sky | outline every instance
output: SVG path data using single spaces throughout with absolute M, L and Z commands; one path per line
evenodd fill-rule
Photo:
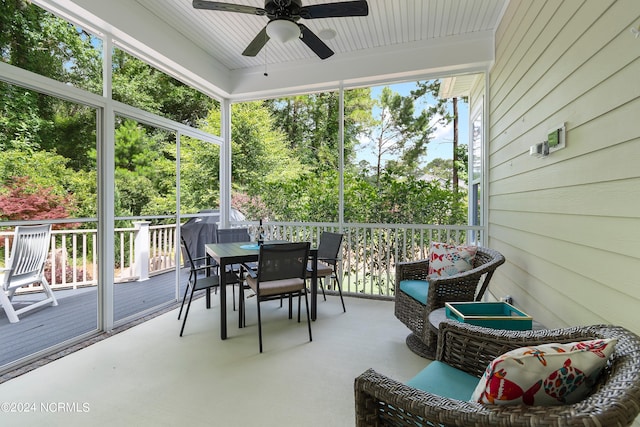
M 446 126 L 439 126 L 428 145 L 426 158 L 421 159 L 421 164 L 424 165 L 437 158 L 452 159 L 453 123 Z M 468 130 L 469 124 L 468 104 L 464 102 L 458 102 L 459 128 L 459 144 L 468 144 L 469 138 L 469 134 Z M 415 89 L 415 82 L 409 82 L 388 86 L 394 91 L 404 96 L 409 94 L 410 90 Z M 357 156 L 357 161 L 366 160 L 373 165 L 375 162 L 375 157 L 368 147 L 360 147 Z M 376 99 L 380 96 L 383 86 L 371 87 L 371 96 Z M 374 109 L 374 115 L 378 113 Z

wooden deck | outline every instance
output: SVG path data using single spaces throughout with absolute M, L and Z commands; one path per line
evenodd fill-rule
M 22 315 L 19 322 L 10 324 L 4 311 L 0 309 L 0 335 L 2 342 L 0 349 L 0 368 L 36 353 L 84 334 L 97 330 L 98 324 L 97 286 L 73 290 L 55 291 L 59 306 L 45 306 Z M 176 302 L 175 271 L 155 276 L 143 282 L 116 283 L 114 291 L 114 320 L 116 324 L 124 319 L 134 318 L 138 315 L 147 314 L 154 308 L 160 309 Z M 21 303 L 41 299 L 42 293 L 16 296 L 14 301 L 16 308 Z M 183 273 L 180 282 L 180 299 L 185 289 L 187 274 Z

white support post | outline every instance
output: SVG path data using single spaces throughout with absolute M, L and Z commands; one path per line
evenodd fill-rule
M 220 228 L 228 228 L 231 209 L 231 166 L 232 162 L 231 137 L 231 117 L 232 103 L 227 99 L 221 100 L 221 136 L 223 141 L 220 147 L 220 174 L 219 178 L 220 194 Z
M 149 280 L 149 271 L 150 237 L 149 228 L 150 222 L 146 221 L 137 221 L 133 223 L 135 228 L 134 247 L 134 274 L 138 277 L 138 281 Z

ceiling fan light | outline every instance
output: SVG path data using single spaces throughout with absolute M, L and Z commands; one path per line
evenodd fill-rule
M 300 30 L 298 26 L 295 22 L 285 19 L 278 19 L 269 22 L 266 29 L 267 35 L 271 38 L 283 43 L 299 38 L 300 34 Z

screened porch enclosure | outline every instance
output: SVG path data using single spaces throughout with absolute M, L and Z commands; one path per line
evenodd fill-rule
M 205 175 L 217 175 L 219 194 L 212 194 L 226 207 L 233 201 L 234 167 L 232 113 L 232 106 L 257 99 L 287 97 L 299 93 L 334 93 L 378 85 L 378 81 L 444 77 L 453 67 L 456 79 L 478 73 L 483 76 L 469 85 L 469 113 L 473 131 L 469 142 L 482 148 L 476 156 L 484 170 L 480 175 L 470 170 L 471 224 L 485 227 L 485 243 L 501 251 L 509 261 L 499 270 L 492 288 L 496 297 L 511 295 L 530 312 L 550 320 L 549 324 L 564 325 L 579 321 L 610 322 L 634 328 L 628 314 L 637 300 L 631 275 L 638 258 L 633 245 L 633 222 L 638 211 L 635 201 L 637 174 L 632 165 L 637 146 L 637 130 L 630 125 L 638 99 L 631 76 L 637 74 L 636 39 L 631 30 L 637 28 L 637 4 L 627 1 L 544 4 L 503 3 L 489 32 L 473 36 L 475 45 L 462 36 L 456 49 L 445 43 L 438 48 L 427 42 L 416 43 L 412 56 L 403 56 L 402 45 L 380 57 L 371 53 L 368 61 L 354 53 L 352 62 L 310 63 L 317 72 L 286 74 L 287 66 L 270 65 L 270 79 L 264 79 L 262 67 L 253 82 L 244 72 L 225 73 L 224 68 L 212 67 L 206 54 L 190 56 L 189 41 L 177 36 L 171 19 L 162 24 L 148 12 L 154 4 L 167 7 L 170 3 L 135 1 L 113 0 L 108 8 L 98 1 L 36 1 L 56 15 L 101 40 L 103 55 L 87 55 L 87 75 L 99 75 L 96 86 L 87 86 L 89 80 L 46 77 L 36 71 L 10 65 L 3 56 L 0 75 L 5 84 L 66 100 L 94 109 L 98 124 L 90 142 L 96 149 L 96 206 L 115 206 L 116 195 L 110 195 L 116 179 L 108 147 L 116 146 L 110 128 L 116 117 L 133 119 L 141 125 L 169 129 L 176 146 L 183 144 L 183 133 L 220 147 L 219 169 Z M 110 71 L 120 78 L 127 65 L 136 65 L 132 57 L 145 59 L 219 100 L 219 115 L 208 120 L 221 130 L 212 137 L 175 125 L 167 117 L 114 100 L 107 85 Z M 117 260 L 112 247 L 100 246 L 116 236 L 117 217 L 128 221 L 133 215 L 117 215 L 94 207 L 88 221 L 111 228 L 98 237 L 98 252 L 109 258 L 98 276 L 109 275 Z M 542 161 L 529 155 L 529 146 L 545 137 L 549 128 L 564 121 L 567 125 L 567 147 Z M 120 68 L 105 67 L 104 53 L 112 51 Z M 601 260 L 616 267 L 612 276 L 603 272 Z M 121 80 L 113 88 L 117 99 L 126 82 Z M 136 14 L 136 25 L 117 18 Z M 182 186 L 178 172 L 173 172 L 174 187 Z M 114 23 L 113 33 L 101 27 L 104 22 Z M 184 205 L 175 201 L 176 215 Z M 402 15 L 415 9 L 400 7 Z M 115 283 L 115 277 L 106 277 L 105 283 Z M 531 47 L 538 55 L 527 55 Z M 204 65 L 195 58 L 208 60 Z M 434 64 L 436 60 L 452 62 Z
M 33 154 L 19 154 L 26 159 L 56 159 L 56 169 L 41 165 L 41 185 L 51 185 L 54 192 L 74 195 L 66 205 L 76 209 L 67 213 L 76 226 L 60 218 L 48 218 L 55 226 L 50 263 L 52 286 L 70 299 L 78 294 L 92 302 L 83 306 L 96 315 L 94 320 L 83 322 L 76 339 L 111 330 L 158 307 L 170 305 L 182 296 L 179 251 L 180 225 L 207 209 L 220 208 L 220 227 L 253 227 L 263 218 L 272 238 L 316 243 L 322 230 L 345 233 L 340 273 L 346 294 L 392 299 L 394 291 L 394 264 L 400 260 L 424 257 L 430 240 L 480 244 L 487 237 L 480 222 L 467 227 L 466 190 L 455 197 L 450 196 L 451 176 L 437 177 L 440 172 L 427 171 L 426 149 L 418 144 L 432 139 L 438 128 L 446 125 L 436 116 L 423 117 L 422 130 L 398 143 L 379 130 L 370 134 L 368 126 L 379 120 L 399 129 L 406 118 L 384 116 L 394 101 L 415 103 L 415 120 L 428 109 L 423 104 L 437 101 L 435 81 L 392 80 L 387 84 L 363 87 L 338 85 L 320 90 L 256 101 L 212 97 L 202 92 L 203 84 L 194 89 L 166 73 L 142 51 L 123 44 L 85 21 L 63 15 L 69 22 L 32 4 L 28 6 L 38 22 L 49 22 L 67 29 L 58 35 L 67 66 L 60 74 L 40 67 L 37 63 L 13 61 L 10 55 L 0 65 L 5 93 L 22 93 L 29 99 L 44 99 L 60 114 L 69 113 L 68 125 L 58 133 L 33 135 L 18 128 L 8 141 L 18 153 L 22 139 L 33 145 Z M 56 333 L 34 349 L 33 358 L 75 340 L 67 333 Z M 5 248 L 10 242 L 8 236 L 15 225 L 40 221 L 19 215 L 2 220 Z M 122 299 L 125 289 L 145 288 L 155 289 L 149 298 Z M 172 291 L 156 292 L 154 284 L 161 277 L 174 279 Z M 240 207 L 246 215 L 247 222 L 230 221 L 229 208 Z M 41 119 L 57 130 L 60 118 L 42 109 Z M 38 285 L 23 289 L 20 298 L 37 298 Z M 402 164 L 399 160 L 413 150 L 423 158 Z M 25 168 L 14 171 L 19 175 L 36 176 L 39 171 Z M 422 88 L 426 93 L 410 100 L 409 91 Z M 375 112 L 369 121 L 358 119 L 366 111 Z M 386 163 L 396 164 L 395 172 L 385 172 Z M 397 179 L 411 169 L 411 180 Z M 165 96 L 152 100 L 153 90 Z

